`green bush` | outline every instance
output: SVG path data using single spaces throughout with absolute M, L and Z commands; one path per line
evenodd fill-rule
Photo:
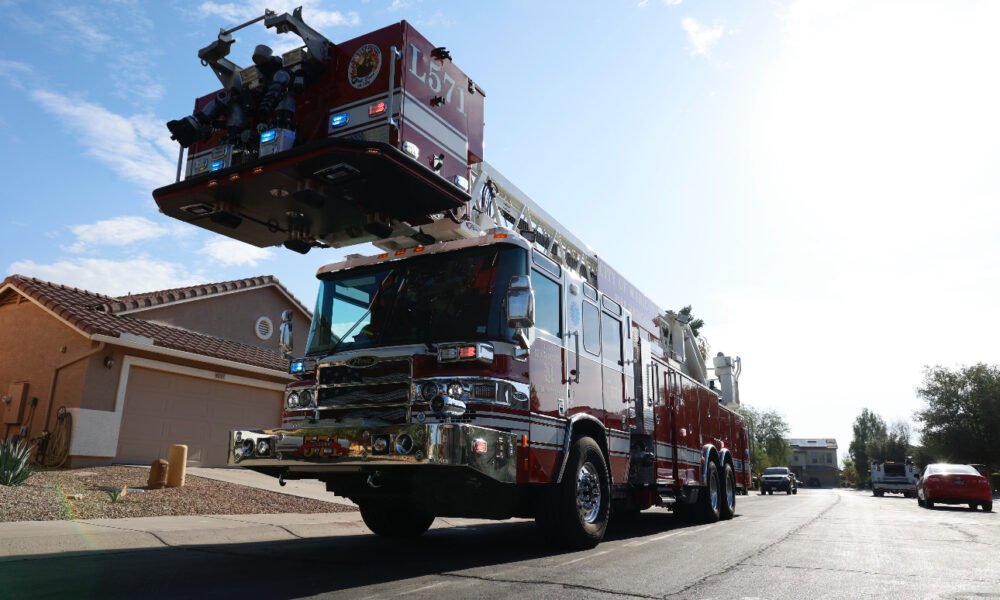
M 0 441 L 0 485 L 15 486 L 22 484 L 31 474 L 29 463 L 29 459 L 31 452 L 31 447 L 18 440 L 11 438 Z

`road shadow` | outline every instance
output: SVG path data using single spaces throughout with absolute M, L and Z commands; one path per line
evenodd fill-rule
M 347 598 L 353 589 L 430 575 L 493 566 L 499 569 L 513 563 L 540 560 L 569 553 L 549 540 L 543 539 L 532 522 L 500 522 L 481 525 L 435 529 L 416 539 L 388 539 L 369 534 L 248 543 L 184 546 L 135 550 L 114 550 L 85 553 L 53 554 L 0 563 L 0 600 L 26 598 L 172 598 L 264 598 L 278 600 L 341 592 Z M 608 528 L 605 543 L 653 535 L 694 525 L 662 510 L 652 510 L 631 519 L 620 519 Z

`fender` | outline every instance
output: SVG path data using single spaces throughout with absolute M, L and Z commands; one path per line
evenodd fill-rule
M 603 451 L 605 455 L 605 460 L 609 461 L 606 445 L 607 432 L 604 424 L 590 414 L 578 413 L 570 418 L 567 422 L 564 438 L 561 465 L 558 472 L 556 483 L 561 483 L 568 460 L 568 456 L 572 439 L 572 432 L 576 424 L 586 420 L 594 423 L 604 434 L 605 438 Z M 611 476 L 610 462 L 608 468 L 609 481 L 613 484 Z M 602 440 L 595 440 L 600 445 Z
M 724 472 L 724 468 L 727 462 L 731 464 L 735 477 L 736 473 L 735 460 L 732 456 L 728 448 L 723 448 L 718 450 L 718 463 Z M 720 471 L 720 476 L 723 475 Z
M 719 465 L 723 464 L 721 458 L 719 458 L 719 452 L 713 444 L 706 444 L 703 446 L 701 462 L 702 463 L 701 472 L 701 482 L 704 484 L 707 480 L 708 463 L 712 460 L 712 455 L 715 454 L 718 460 L 716 461 Z M 722 451 L 728 454 L 728 451 Z

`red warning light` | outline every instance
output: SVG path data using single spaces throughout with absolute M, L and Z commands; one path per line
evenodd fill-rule
M 387 104 L 383 101 L 372 104 L 368 107 L 368 111 L 369 117 L 374 117 L 385 113 L 387 109 Z

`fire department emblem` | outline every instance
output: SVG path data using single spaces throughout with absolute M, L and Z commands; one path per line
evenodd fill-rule
M 362 89 L 370 85 L 375 79 L 379 73 L 382 62 L 382 57 L 381 52 L 378 46 L 373 44 L 366 44 L 355 51 L 350 61 L 348 69 L 348 78 L 351 85 L 357 89 Z

